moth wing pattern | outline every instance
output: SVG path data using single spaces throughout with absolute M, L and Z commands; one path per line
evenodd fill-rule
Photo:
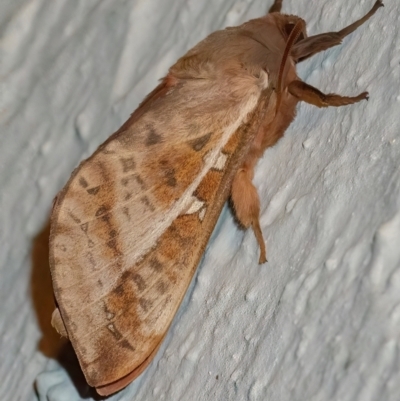
M 239 165 L 267 107 L 268 74 L 260 68 L 243 68 L 230 75 L 230 68 L 239 61 L 234 49 L 220 63 L 212 62 L 201 65 L 192 59 L 203 56 L 199 45 L 174 65 L 158 89 L 152 93 L 128 122 L 75 170 L 67 184 L 57 197 L 53 210 L 50 239 L 50 261 L 54 291 L 60 312 L 88 383 L 106 394 L 117 390 L 111 384 L 125 378 L 129 383 L 139 373 L 160 344 L 184 296 L 222 207 L 228 196 L 234 172 Z M 258 43 L 244 37 L 249 42 L 248 51 L 257 51 Z M 225 41 L 217 36 L 217 46 Z

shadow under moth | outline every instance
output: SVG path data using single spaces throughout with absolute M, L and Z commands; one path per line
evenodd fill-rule
M 307 36 L 305 22 L 297 16 L 281 14 L 282 0 L 276 0 L 266 16 L 213 33 L 190 50 L 174 64 L 158 86 L 148 95 L 124 125 L 74 170 L 68 182 L 55 199 L 51 220 L 50 247 L 50 265 L 57 307 L 53 313 L 52 323 L 59 333 L 69 338 L 74 348 L 87 381 L 100 395 L 109 395 L 123 388 L 143 372 L 157 352 L 189 285 L 224 203 L 230 198 L 236 218 L 245 228 L 252 227 L 260 249 L 259 263 L 266 262 L 266 249 L 259 221 L 260 201 L 252 180 L 256 163 L 266 149 L 278 141 L 294 118 L 297 103 L 301 100 L 319 107 L 350 105 L 368 98 L 367 91 L 353 97 L 324 93 L 300 80 L 296 72 L 296 64 L 319 52 L 340 44 L 343 39 L 370 18 L 384 4 L 378 0 L 365 16 L 340 31 Z

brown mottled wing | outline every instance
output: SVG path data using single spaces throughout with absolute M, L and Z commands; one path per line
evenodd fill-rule
M 164 86 L 162 96 L 154 95 L 133 120 L 114 135 L 75 170 L 66 186 L 58 196 L 53 210 L 50 243 L 50 261 L 55 295 L 69 336 L 89 384 L 98 388 L 106 386 L 103 394 L 118 390 L 134 378 L 135 368 L 138 375 L 159 346 L 180 304 L 229 191 L 232 177 L 254 134 L 265 106 L 265 77 L 246 76 L 246 90 L 241 96 L 231 97 L 232 88 L 242 85 L 243 76 L 229 77 L 229 87 L 222 86 L 217 97 L 210 87 L 217 90 L 219 83 L 205 80 L 182 80 L 166 91 Z M 124 384 L 112 386 L 118 380 Z M 112 391 L 106 389 L 111 383 Z

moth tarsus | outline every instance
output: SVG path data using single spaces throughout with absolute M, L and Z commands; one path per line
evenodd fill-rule
M 261 202 L 252 181 L 256 163 L 266 149 L 278 141 L 294 118 L 297 102 L 302 101 L 321 107 L 349 105 L 368 98 L 367 91 L 355 96 L 326 94 L 301 80 L 296 73 L 296 64 L 339 43 L 374 14 L 384 4 L 379 0 L 364 17 L 337 32 L 329 32 L 308 37 L 305 22 L 297 16 L 281 14 L 282 1 L 276 0 L 267 15 L 234 28 L 214 32 L 190 50 L 173 65 L 164 79 L 145 99 L 124 125 L 75 170 L 64 188 L 55 198 L 51 221 L 50 246 L 50 264 L 57 307 L 52 320 L 54 326 L 72 342 L 87 382 L 103 395 L 108 395 L 121 389 L 141 373 L 154 357 L 181 302 L 224 204 L 229 197 L 238 222 L 245 228 L 252 227 L 260 249 L 259 264 L 266 261 L 265 243 L 259 219 Z

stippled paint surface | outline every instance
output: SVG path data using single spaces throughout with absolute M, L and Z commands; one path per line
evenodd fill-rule
M 126 392 L 112 399 L 176 399 L 204 399 L 229 397 L 238 399 L 319 400 L 396 400 L 399 393 L 396 365 L 399 328 L 398 268 L 399 206 L 398 69 L 399 56 L 392 45 L 399 36 L 397 22 L 399 11 L 397 3 L 387 3 L 383 14 L 344 42 L 344 47 L 333 50 L 302 66 L 299 74 L 325 90 L 368 89 L 371 94 L 368 104 L 358 110 L 311 112 L 310 106 L 301 106 L 297 119 L 282 143 L 267 153 L 257 169 L 256 184 L 267 206 L 262 213 L 269 249 L 268 268 L 258 267 L 253 235 L 238 232 L 228 212 L 224 213 L 201 268 L 194 288 L 164 349 L 164 356 L 150 367 L 150 372 Z M 208 8 L 199 3 L 176 2 L 166 10 L 157 2 L 121 2 L 108 5 L 98 1 L 52 2 L 39 0 L 1 3 L 2 49 L 2 76 L 7 76 L 1 101 L 2 136 L 0 182 L 1 215 L 0 294 L 1 400 L 35 400 L 32 384 L 37 374 L 44 370 L 37 383 L 42 400 L 82 400 L 65 370 L 51 358 L 46 358 L 51 332 L 44 322 L 50 320 L 51 308 L 46 310 L 44 258 L 36 257 L 45 241 L 40 236 L 54 194 L 62 187 L 71 170 L 128 117 L 132 109 L 155 84 L 169 65 L 186 49 L 213 30 L 260 15 L 266 8 L 265 2 L 239 2 L 215 1 Z M 305 2 L 290 3 L 290 12 L 305 17 L 312 31 L 346 25 L 365 11 L 366 4 L 352 5 L 328 1 L 311 10 Z M 377 38 L 376 30 L 385 31 L 385 37 Z M 140 33 L 141 41 L 132 40 Z

